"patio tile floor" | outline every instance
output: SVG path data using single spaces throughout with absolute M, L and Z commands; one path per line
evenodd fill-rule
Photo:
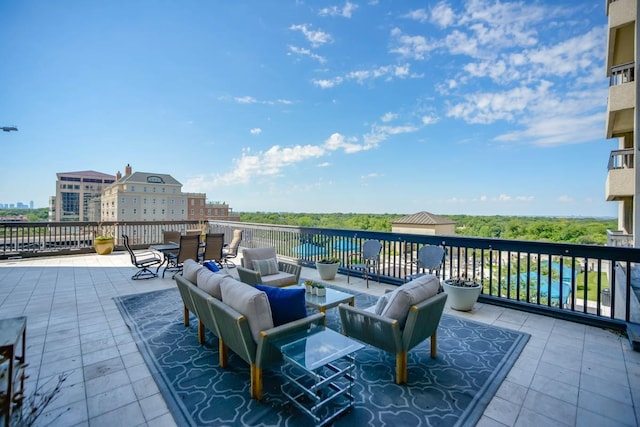
M 62 390 L 40 418 L 38 425 L 71 426 L 175 426 L 174 421 L 112 298 L 117 296 L 168 288 L 176 286 L 170 277 L 139 281 L 129 280 L 134 271 L 127 253 L 117 252 L 108 256 L 80 255 L 0 261 L 0 318 L 27 315 L 27 394 L 39 386 L 54 387 L 59 373 L 69 372 Z M 477 426 L 527 426 L 531 425 L 588 426 L 637 426 L 640 422 L 640 353 L 633 351 L 626 338 L 606 330 L 484 304 L 476 304 L 473 312 L 463 313 L 447 308 L 446 312 L 469 319 L 530 333 L 531 339 L 485 411 Z M 368 290 L 363 280 L 352 278 L 347 286 L 346 276 L 338 275 L 332 284 L 377 295 L 395 287 L 373 282 Z M 304 268 L 302 277 L 319 279 L 316 270 Z

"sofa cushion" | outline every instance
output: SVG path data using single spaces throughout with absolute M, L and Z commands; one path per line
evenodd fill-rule
M 257 271 L 261 276 L 265 276 L 277 274 L 279 272 L 278 268 L 278 264 L 276 258 L 268 258 L 270 259 L 258 260 L 253 260 L 253 270 Z
M 256 343 L 259 341 L 261 331 L 269 329 L 274 326 L 269 302 L 266 293 L 248 285 L 231 278 L 225 278 L 220 285 L 221 287 L 222 301 L 246 317 L 253 338 Z
M 255 288 L 265 292 L 269 300 L 274 326 L 278 326 L 284 324 L 307 317 L 306 307 L 305 288 L 292 288 L 290 289 L 264 285 L 256 284 Z
M 410 307 L 423 301 L 437 294 L 439 287 L 439 279 L 433 275 L 426 275 L 400 286 L 399 288 L 388 294 L 388 301 L 384 309 L 380 314 L 385 317 L 398 320 L 401 329 L 404 328 Z
M 196 286 L 200 288 L 207 293 L 221 301 L 222 298 L 220 284 L 226 278 L 231 278 L 231 276 L 227 274 L 219 273 L 215 273 L 205 268 L 203 268 L 198 271 L 197 276 Z
M 197 280 L 197 274 L 203 267 L 192 259 L 186 259 L 183 264 L 183 269 L 182 273 L 183 277 L 194 284 L 196 284 Z
M 261 260 L 273 258 L 277 258 L 275 247 L 263 247 L 261 248 L 251 248 L 243 249 L 242 254 L 242 264 L 245 268 L 254 269 L 253 264 L 253 260 Z

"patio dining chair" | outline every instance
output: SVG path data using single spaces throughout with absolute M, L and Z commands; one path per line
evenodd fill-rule
M 130 256 L 132 264 L 139 269 L 132 277 L 132 280 L 137 280 L 153 278 L 157 277 L 157 273 L 148 268 L 152 266 L 159 266 L 163 261 L 162 257 L 157 253 L 152 251 L 140 251 L 136 252 L 131 249 L 129 242 L 129 237 L 124 234 L 122 236 L 124 245 Z
M 224 239 L 224 233 L 206 233 L 205 240 L 204 249 L 199 260 L 203 262 L 208 261 L 214 261 L 217 265 L 222 266 Z
M 382 246 L 380 242 L 376 240 L 368 240 L 363 243 L 360 258 L 358 263 L 348 264 L 347 269 L 347 282 L 349 283 L 350 276 L 352 271 L 362 271 L 363 277 L 365 277 L 367 289 L 369 286 L 369 273 L 371 269 L 375 270 L 379 284 L 380 279 L 379 268 L 379 259 Z
M 174 271 L 174 275 L 181 271 L 182 271 L 183 263 L 188 259 L 192 259 L 197 262 L 199 258 L 199 244 L 200 236 L 196 235 L 180 235 L 179 249 L 177 254 L 166 254 L 167 258 L 167 264 L 164 269 L 162 276 L 164 277 L 166 270 Z
M 422 272 L 418 272 L 406 275 L 404 281 L 407 282 L 418 278 L 428 273 L 432 273 L 439 277 L 441 267 L 444 262 L 445 256 L 445 250 L 441 246 L 431 245 L 425 245 L 418 250 L 416 264 L 417 270 L 423 270 Z
M 223 246 L 223 255 L 221 264 L 227 268 L 234 268 L 237 266 L 230 260 L 237 257 L 238 253 L 238 249 L 240 245 L 242 239 L 243 231 L 239 229 L 235 229 L 233 233 L 233 238 L 230 244 Z

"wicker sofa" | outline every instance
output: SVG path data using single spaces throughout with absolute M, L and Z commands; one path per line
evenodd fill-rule
M 278 338 L 324 324 L 324 314 L 320 313 L 301 318 L 275 327 L 268 298 L 264 292 L 222 273 L 213 273 L 195 262 L 188 259 L 184 264 L 183 274 L 174 276 L 183 301 L 185 326 L 189 325 L 189 312 L 194 313 L 198 320 L 198 335 L 200 343 L 204 342 L 204 328 L 211 330 L 219 340 L 219 363 L 224 369 L 227 365 L 227 349 L 231 350 L 250 365 L 251 397 L 260 400 L 262 396 L 262 369 L 281 359 L 281 352 L 271 343 Z

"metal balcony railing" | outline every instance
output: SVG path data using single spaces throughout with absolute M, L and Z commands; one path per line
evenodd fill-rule
M 640 248 L 569 244 L 466 237 L 454 235 L 446 236 L 268 225 L 226 221 L 208 221 L 209 231 L 225 233 L 225 241 L 230 241 L 235 229 L 243 230 L 242 247 L 275 247 L 279 257 L 294 259 L 302 265 L 313 268 L 319 258 L 334 257 L 341 259 L 340 273 L 345 274 L 348 265 L 358 261 L 359 249 L 366 239 L 375 239 L 383 243 L 380 258 L 380 281 L 399 286 L 406 275 L 418 272 L 416 258 L 418 249 L 426 244 L 440 245 L 446 249 L 446 259 L 440 274 L 443 279 L 460 276 L 475 280 L 484 286 L 480 301 L 603 327 L 624 330 L 627 322 L 640 323 L 640 307 L 631 286 L 633 269 L 640 260 Z M 124 223 L 68 222 L 60 223 L 0 222 L 0 259 L 15 257 L 93 252 L 93 237 L 110 228 L 119 246 L 121 234 L 127 234 L 136 248 L 146 247 L 163 239 L 163 230 L 185 231 L 202 227 L 197 221 L 177 222 L 136 222 Z
M 626 149 L 612 150 L 610 154 L 608 165 L 608 170 L 621 169 L 630 169 L 634 168 L 634 150 L 631 148 Z
M 632 62 L 616 66 L 611 68 L 610 77 L 610 86 L 615 86 L 635 81 L 635 64 Z
M 426 244 L 441 245 L 446 249 L 446 258 L 440 277 L 444 279 L 457 276 L 472 278 L 483 285 L 482 301 L 518 309 L 604 327 L 624 329 L 625 322 L 640 320 L 640 310 L 635 308 L 636 301 L 631 289 L 631 270 L 640 260 L 640 249 L 616 247 L 477 238 L 457 236 L 437 236 L 331 229 L 210 221 L 211 228 L 230 237 L 234 229 L 243 229 L 242 247 L 275 246 L 279 256 L 295 259 L 304 266 L 314 267 L 316 259 L 335 257 L 341 260 L 340 273 L 345 274 L 347 265 L 358 256 L 362 243 L 368 239 L 377 239 L 383 244 L 380 259 L 380 281 L 400 285 L 406 275 L 416 272 L 417 249 Z

